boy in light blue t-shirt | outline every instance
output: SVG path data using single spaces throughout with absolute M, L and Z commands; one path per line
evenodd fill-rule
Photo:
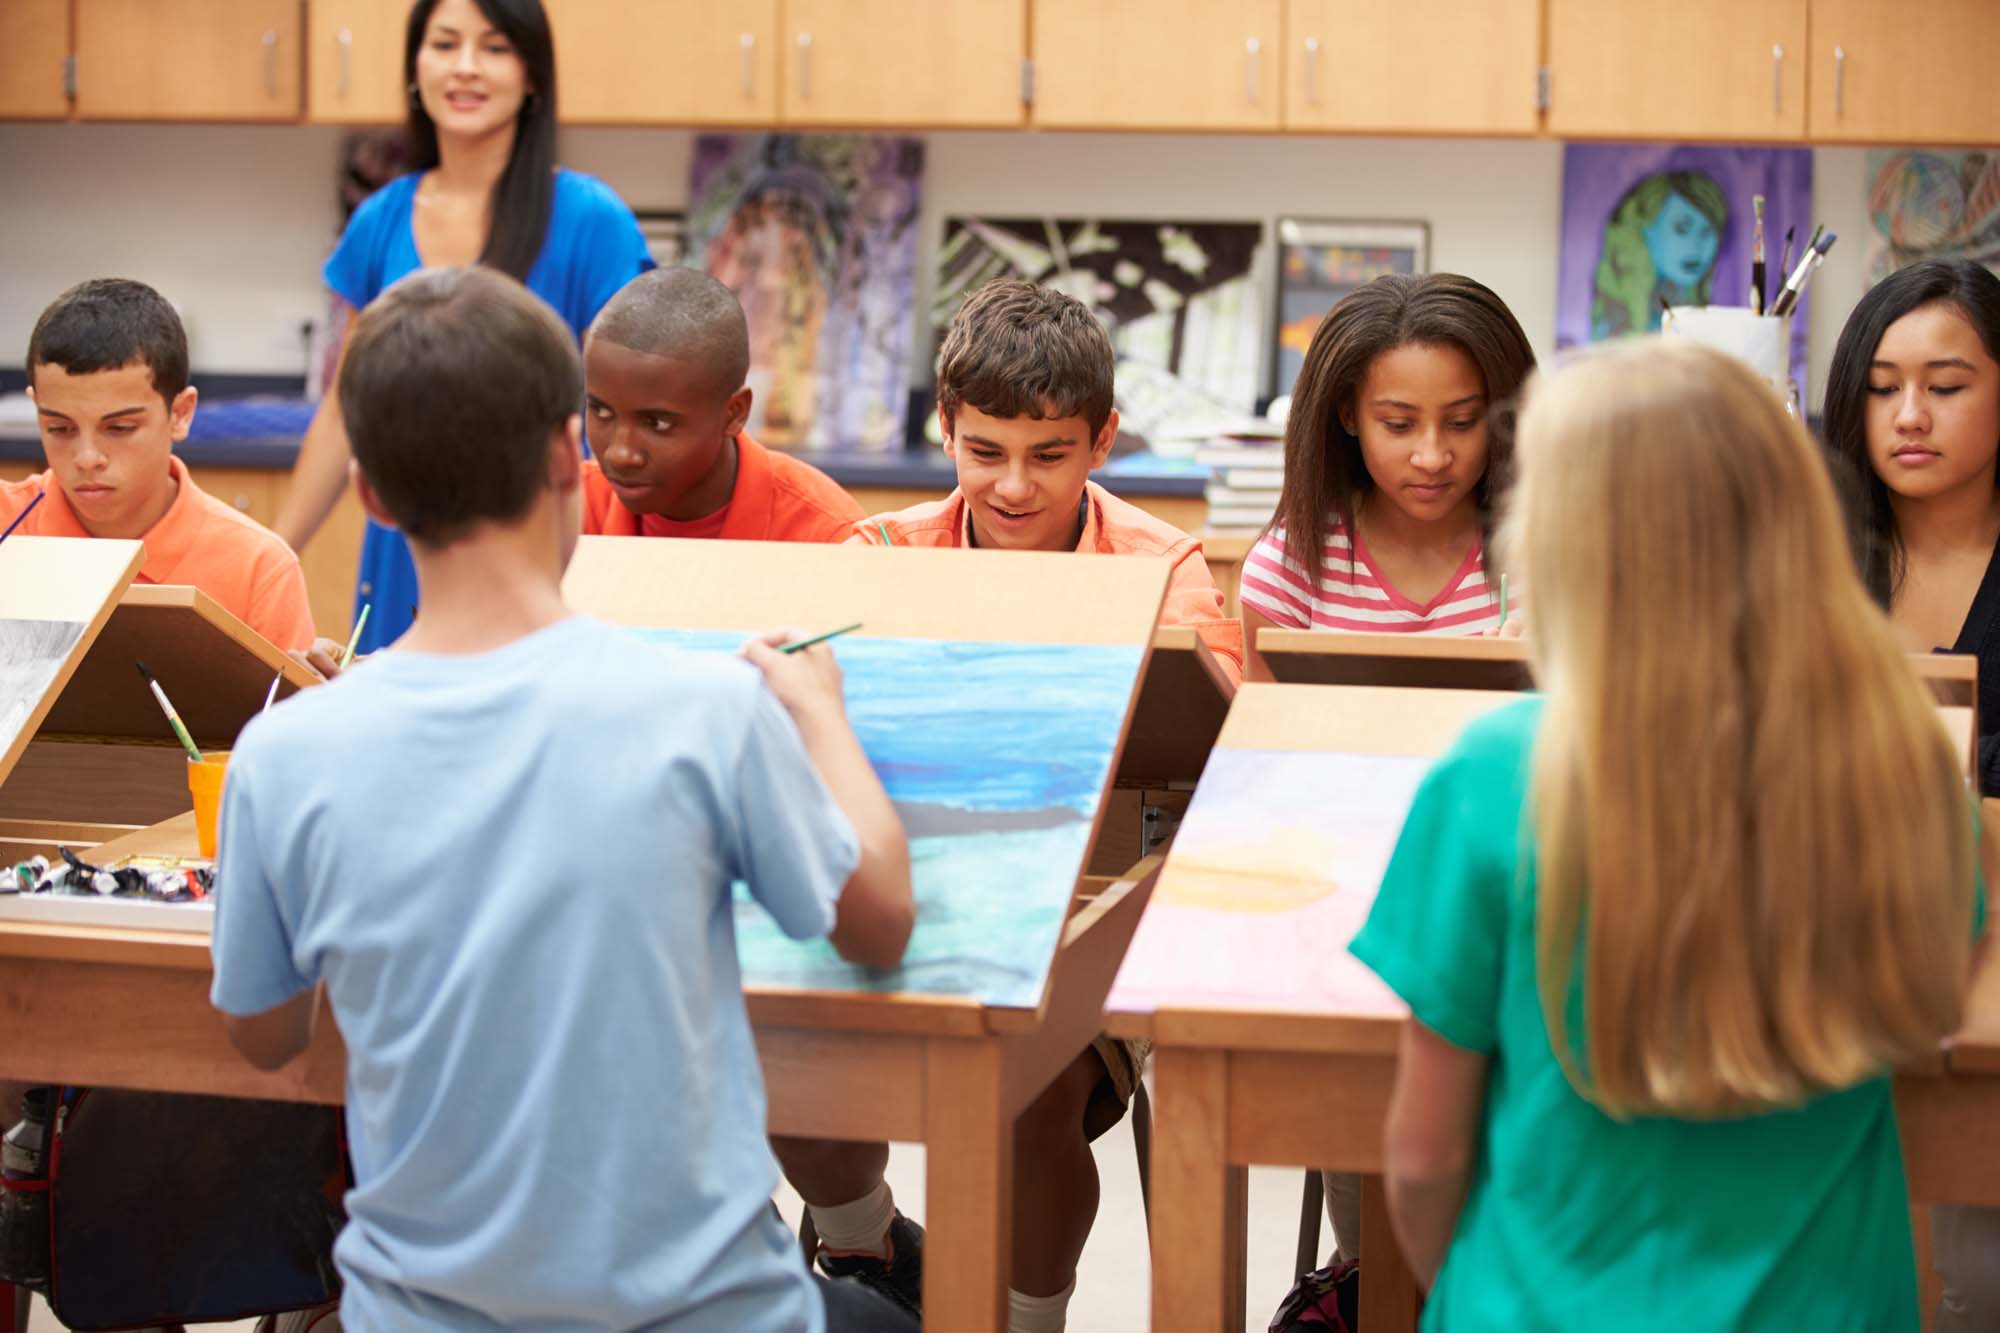
M 739 877 L 792 936 L 827 935 L 848 959 L 883 967 L 900 959 L 914 915 L 904 834 L 843 713 L 838 666 L 824 647 L 782 656 L 773 633 L 746 648 L 749 663 L 667 650 L 567 611 L 558 589 L 578 527 L 580 364 L 566 327 L 523 287 L 488 269 L 419 272 L 392 287 L 361 318 L 344 361 L 340 394 L 367 509 L 410 536 L 423 598 L 414 627 L 388 652 L 253 722 L 234 753 L 223 810 L 213 1000 L 251 1063 L 273 1069 L 306 1049 L 319 983 L 348 1044 L 348 1126 L 355 1178 L 337 1251 L 349 1328 L 770 1330 L 916 1329 L 870 1291 L 812 1279 L 767 1201 L 779 1178 L 765 1139 L 765 1101 L 738 973 L 729 885 Z

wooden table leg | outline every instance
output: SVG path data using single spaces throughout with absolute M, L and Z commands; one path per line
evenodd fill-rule
M 1240 1327 L 1244 1309 L 1240 1260 L 1231 1256 L 1231 1217 L 1241 1217 L 1241 1186 L 1234 1184 L 1227 1156 L 1227 1057 L 1221 1052 L 1162 1047 L 1156 1051 L 1154 1077 L 1152 1327 L 1155 1333 L 1207 1333 Z
M 925 1327 L 935 1333 L 1004 1333 L 1011 1241 L 1013 1127 L 1011 1117 L 1003 1117 L 1002 1047 L 995 1041 L 939 1038 L 927 1042 L 925 1106 L 926 1177 L 924 1293 Z
M 1374 1333 L 1404 1333 L 1417 1327 L 1418 1293 L 1415 1278 L 1399 1248 L 1391 1228 L 1383 1179 L 1377 1174 L 1362 1177 L 1361 1217 L 1362 1259 L 1358 1312 L 1360 1326 Z
M 1227 1168 L 1227 1180 L 1224 1246 L 1228 1262 L 1224 1293 L 1227 1304 L 1223 1328 L 1234 1333 L 1243 1333 L 1247 1323 L 1247 1247 L 1248 1167 L 1232 1165 Z

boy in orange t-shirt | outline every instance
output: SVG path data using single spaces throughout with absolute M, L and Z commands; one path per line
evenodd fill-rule
M 1108 459 L 1118 428 L 1112 392 L 1114 355 L 1108 336 L 1087 308 L 1073 298 L 1017 280 L 996 280 L 969 295 L 944 337 L 937 368 L 939 414 L 946 450 L 956 463 L 959 486 L 946 499 L 863 520 L 849 541 L 879 544 L 1089 552 L 1164 557 L 1174 564 L 1160 624 L 1193 627 L 1232 676 L 1241 678 L 1241 626 L 1228 615 L 1196 540 L 1088 481 L 1089 473 Z M 1100 1190 L 1090 1143 L 1122 1118 L 1138 1079 L 1143 1050 L 1102 1036 L 1063 1071 L 1016 1122 L 1009 1325 L 1016 1332 L 1062 1328 L 1081 1253 L 1095 1217 Z M 884 1178 L 886 1145 L 777 1138 L 772 1143 L 788 1178 L 806 1202 L 822 1244 L 818 1262 L 830 1275 L 852 1277 L 915 1309 L 921 1295 L 921 1229 L 898 1212 Z
M 146 555 L 137 582 L 196 586 L 274 645 L 289 651 L 306 651 L 314 638 L 304 577 L 296 555 L 274 533 L 198 488 L 171 448 L 188 435 L 198 394 L 188 382 L 188 352 L 184 331 L 175 310 L 152 288 L 132 280 L 101 279 L 84 282 L 61 295 L 40 317 L 30 338 L 27 365 L 48 470 L 19 482 L 0 482 L 0 530 L 41 497 L 16 532 L 22 535 L 143 540 Z
M 594 456 L 583 465 L 583 531 L 587 534 L 811 542 L 842 542 L 863 510 L 842 488 L 810 465 L 764 447 L 743 430 L 752 404 L 747 323 L 732 291 L 696 269 L 672 268 L 641 273 L 610 299 L 591 326 L 585 344 L 586 432 Z

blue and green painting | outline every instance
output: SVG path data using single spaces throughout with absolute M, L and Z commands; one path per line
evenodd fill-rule
M 738 948 L 746 986 L 891 991 L 966 997 L 999 1007 L 1037 1005 L 1109 775 L 1142 656 L 1141 646 L 986 643 L 848 636 L 833 645 L 843 671 L 848 712 L 864 749 L 899 812 L 910 839 L 918 922 L 902 968 L 873 973 L 844 962 L 823 942 L 790 941 L 739 884 L 736 909 Z M 745 640 L 739 632 L 647 630 L 644 637 L 690 649 L 735 652 Z

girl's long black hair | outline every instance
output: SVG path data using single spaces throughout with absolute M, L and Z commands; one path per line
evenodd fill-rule
M 525 282 L 545 240 L 553 203 L 556 124 L 556 76 L 552 30 L 540 0 L 474 0 L 484 15 L 505 36 L 524 65 L 529 91 L 518 114 L 515 139 L 507 166 L 493 188 L 490 214 L 493 221 L 479 261 Z M 414 90 L 410 95 L 406 127 L 413 171 L 429 170 L 440 163 L 436 125 Z M 416 0 L 411 9 L 406 32 L 404 86 L 414 88 L 418 56 L 436 0 Z
M 1890 505 L 1888 489 L 1873 467 L 1866 437 L 1870 365 L 1883 336 L 1896 321 L 1924 306 L 1942 302 L 1958 309 L 1980 336 L 1988 355 L 2000 361 L 2000 279 L 1975 261 L 1931 261 L 1914 264 L 1891 274 L 1862 297 L 1843 328 L 1833 356 L 1823 408 L 1823 433 L 1847 511 L 1857 563 L 1867 588 L 1878 603 L 1887 609 L 1903 577 L 1903 549 Z

